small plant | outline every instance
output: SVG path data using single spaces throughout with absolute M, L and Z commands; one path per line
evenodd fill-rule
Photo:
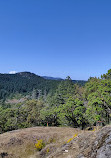
M 42 149 L 45 145 L 45 144 L 42 139 L 36 141 L 38 142 L 35 144 L 35 148 L 36 147 L 38 151 L 42 150 Z
M 96 131 L 96 127 L 94 127 L 92 131 L 95 132 Z
M 67 143 L 68 143 L 74 139 L 76 136 L 77 138 L 77 134 L 74 134 L 76 135 L 72 135 L 74 136 L 68 140 Z
M 66 142 L 68 143 L 74 139 L 72 138 L 71 138 Z
M 77 137 L 78 135 L 79 134 L 75 134 L 74 136 L 73 134 L 73 138 Z
M 46 152 L 49 153 L 49 148 L 48 149 L 47 147 Z

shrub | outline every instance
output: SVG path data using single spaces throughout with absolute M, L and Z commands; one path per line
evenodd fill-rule
M 38 151 L 42 150 L 42 149 L 45 145 L 45 144 L 42 139 L 36 141 L 38 142 L 35 144 L 35 148 L 36 147 Z

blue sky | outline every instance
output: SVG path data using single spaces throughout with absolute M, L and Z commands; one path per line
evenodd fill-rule
M 7 73 L 14 70 L 18 72 L 25 71 L 30 71 L 39 75 L 44 75 L 64 78 L 69 75 L 73 79 L 82 79 L 87 80 L 91 76 L 95 76 L 100 77 L 100 75 L 107 72 L 107 70 L 111 68 L 111 0 L 104 0 L 53 0 L 0 0 L 0 73 Z

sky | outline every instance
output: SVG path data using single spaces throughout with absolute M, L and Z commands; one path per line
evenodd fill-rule
M 15 71 L 20 72 L 25 71 L 29 71 L 41 76 L 49 76 L 65 78 L 69 76 L 73 79 L 86 80 L 90 77 L 99 77 L 108 70 L 111 69 L 111 0 L 104 1 L 106 0 L 15 0 L 0 0 L 0 73 L 6 73 Z

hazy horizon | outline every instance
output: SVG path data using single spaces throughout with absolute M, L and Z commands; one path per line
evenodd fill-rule
M 13 71 L 9 71 L 11 72 L 1 73 L 0 74 L 8 74 L 13 75 L 14 74 L 26 72 L 26 73 L 29 72 L 27 73 L 32 73 L 38 76 L 43 77 L 47 77 L 58 78 L 59 80 L 59 78 L 64 80 L 65 79 L 69 76 L 72 80 L 81 80 L 88 81 L 88 80 L 90 77 L 94 77 L 99 78 L 96 76 L 91 76 L 86 80 L 84 79 L 75 79 L 73 78 L 69 75 L 68 75 L 63 78 L 64 77 L 54 76 L 44 75 L 40 75 L 34 72 L 28 71 L 19 71 L 21 72 Z M 102 76 L 98 77 L 101 78 L 101 77 Z M 102 73 L 102 75 L 103 75 L 103 74 Z

